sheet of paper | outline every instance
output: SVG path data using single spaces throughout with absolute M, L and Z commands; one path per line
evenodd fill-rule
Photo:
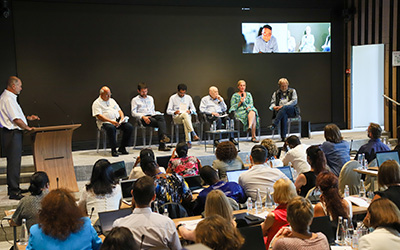
M 180 103 L 179 109 L 180 113 L 185 113 L 188 109 L 188 105 L 185 103 Z
M 261 218 L 264 219 L 266 218 L 269 212 L 268 211 L 264 211 L 261 213 L 256 214 L 254 213 L 253 215 Z
M 371 201 L 366 201 L 365 199 L 358 197 L 353 196 L 349 196 L 349 197 L 344 198 L 356 205 L 360 207 L 368 207 L 370 202 Z
M 202 220 L 204 219 L 197 219 L 195 220 L 182 221 L 179 223 L 181 223 L 189 230 L 195 230 L 196 227 L 198 223 Z

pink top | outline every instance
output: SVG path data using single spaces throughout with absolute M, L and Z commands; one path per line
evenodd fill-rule
M 174 172 L 184 177 L 190 176 L 194 176 L 199 174 L 199 170 L 200 162 L 195 156 L 186 156 L 188 157 L 177 158 L 171 159 L 168 165 L 168 169 L 169 168 Z
M 276 241 L 272 249 L 275 250 L 328 250 L 330 249 L 328 241 L 326 237 L 323 233 L 319 232 L 317 234 L 317 238 L 311 239 L 302 239 L 294 237 L 284 237 Z
M 286 219 L 287 213 L 286 204 L 281 204 L 283 205 L 279 205 L 273 212 L 275 216 L 275 221 L 271 227 L 272 228 L 269 228 L 267 236 L 266 248 L 267 250 L 269 249 L 269 245 L 271 241 L 275 235 L 279 230 L 281 228 L 284 226 L 290 225 L 289 224 Z

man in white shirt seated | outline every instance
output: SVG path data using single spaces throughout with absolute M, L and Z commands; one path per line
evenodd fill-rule
M 139 83 L 137 90 L 139 94 L 131 100 L 131 112 L 132 116 L 140 120 L 144 127 L 145 126 L 155 127 L 159 128 L 158 132 L 159 142 L 159 146 L 158 151 L 168 151 L 171 149 L 164 144 L 167 143 L 171 140 L 166 134 L 166 125 L 165 120 L 163 114 L 158 111 L 155 111 L 154 101 L 153 97 L 148 95 L 148 86 L 144 83 Z
M 182 248 L 177 231 L 176 230 L 174 222 L 168 217 L 157 213 L 153 213 L 151 209 L 151 203 L 156 199 L 154 180 L 150 176 L 145 176 L 138 179 L 133 185 L 132 196 L 132 204 L 135 207 L 131 215 L 118 219 L 113 223 L 113 227 L 125 227 L 131 230 L 132 233 L 135 240 L 136 247 L 133 249 L 168 249 L 177 250 Z
M 239 183 L 243 188 L 247 196 L 252 198 L 255 202 L 256 198 L 257 189 L 260 189 L 261 194 L 266 192 L 266 188 L 270 188 L 271 192 L 273 189 L 273 185 L 277 180 L 282 179 L 287 179 L 286 175 L 278 169 L 272 168 L 265 163 L 267 159 L 267 150 L 264 146 L 260 145 L 255 145 L 251 151 L 250 160 L 252 165 L 249 170 L 243 173 L 239 177 Z
M 103 86 L 100 91 L 100 96 L 93 102 L 92 107 L 92 116 L 96 117 L 96 122 L 99 129 L 105 129 L 111 148 L 111 152 L 113 157 L 118 157 L 118 152 L 122 154 L 128 154 L 125 146 L 129 146 L 133 129 L 132 125 L 127 121 L 128 117 L 125 118 L 124 114 L 115 100 L 111 96 L 111 90 L 107 86 Z M 123 133 L 121 143 L 117 153 L 116 129 L 120 129 Z
M 219 95 L 218 88 L 212 85 L 209 89 L 209 95 L 205 96 L 201 99 L 200 107 L 199 108 L 201 112 L 206 114 L 206 119 L 211 123 L 216 122 L 216 129 L 223 129 L 223 121 L 226 125 L 226 121 L 230 118 L 226 114 L 227 106 L 223 98 Z M 237 142 L 234 138 L 233 132 L 228 140 L 232 141 L 237 146 Z M 219 143 L 219 140 L 215 139 L 214 143 L 216 147 Z
M 187 88 L 186 84 L 179 84 L 177 88 L 178 90 L 176 94 L 172 95 L 169 99 L 167 110 L 167 114 L 172 115 L 174 123 L 179 124 L 183 124 L 185 133 L 185 140 L 191 148 L 191 136 L 193 136 L 193 140 L 196 141 L 200 139 L 195 132 L 192 123 L 191 118 L 191 114 L 196 114 L 196 109 L 193 103 L 192 97 L 186 94 Z
M 283 159 L 282 159 L 284 166 L 288 166 L 290 162 L 292 166 L 296 171 L 297 175 L 310 171 L 311 168 L 307 160 L 307 156 L 306 151 L 308 147 L 307 145 L 303 144 L 301 144 L 300 140 L 297 136 L 293 135 L 288 137 L 285 141 L 284 145 L 284 149 L 285 149 L 289 148 L 288 152 L 284 155 Z

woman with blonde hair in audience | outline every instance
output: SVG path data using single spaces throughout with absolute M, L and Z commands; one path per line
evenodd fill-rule
M 290 224 L 290 228 L 286 227 L 281 228 L 279 232 L 276 235 L 273 243 L 272 244 L 274 250 L 289 250 L 293 249 L 300 250 L 326 250 L 330 249 L 328 241 L 325 235 L 321 232 L 315 233 L 310 232 L 310 226 L 313 220 L 314 208 L 309 200 L 299 196 L 294 198 L 288 203 L 287 210 L 287 220 Z
M 343 218 L 350 219 L 352 218 L 352 213 L 351 204 L 340 196 L 338 188 L 338 178 L 333 173 L 329 172 L 322 172 L 317 176 L 316 185 L 322 193 L 320 197 L 320 202 L 315 205 L 314 210 L 314 217 L 329 216 L 331 221 L 334 226 L 337 226 L 338 217 L 342 216 Z
M 90 219 L 83 214 L 76 204 L 75 199 L 68 190 L 62 188 L 53 190 L 42 200 L 42 205 L 38 219 L 38 224 L 33 225 L 30 230 L 30 235 L 28 244 L 26 248 L 27 250 L 36 249 L 54 249 L 87 250 L 91 249 L 96 250 L 100 248 L 102 242 L 97 233 L 91 224 Z
M 325 155 L 328 165 L 333 173 L 338 177 L 343 166 L 346 162 L 350 161 L 350 146 L 348 142 L 344 140 L 341 134 L 339 127 L 335 124 L 329 124 L 324 127 L 324 136 L 326 141 L 320 146 Z
M 379 167 L 378 174 L 378 183 L 379 187 L 383 188 L 387 188 L 386 190 L 382 191 L 375 192 L 374 200 L 382 197 L 391 200 L 400 210 L 400 165 L 394 160 L 387 160 Z
M 372 233 L 361 237 L 359 243 L 359 249 L 373 250 L 377 249 L 381 250 L 385 250 L 400 249 L 400 211 L 394 203 L 388 199 L 384 198 L 380 198 L 373 201 L 368 208 L 367 216 L 364 219 L 364 223 L 367 227 L 371 227 L 375 229 Z
M 216 189 L 211 191 L 207 196 L 206 200 L 204 213 L 204 217 L 207 218 L 213 215 L 218 215 L 225 219 L 226 222 L 230 222 L 236 228 L 236 223 L 233 216 L 233 210 L 229 201 L 225 194 L 221 190 Z M 178 233 L 186 240 L 196 241 L 196 230 L 189 230 L 182 224 L 178 223 L 177 228 Z
M 280 179 L 274 183 L 273 187 L 274 191 L 273 194 L 273 198 L 275 203 L 279 204 L 273 211 L 268 214 L 265 220 L 261 225 L 264 236 L 267 236 L 266 246 L 267 250 L 271 241 L 280 228 L 289 224 L 286 218 L 287 214 L 287 205 L 290 200 L 297 196 L 296 190 L 294 184 L 288 179 Z
M 266 163 L 268 165 L 271 167 L 280 167 L 284 165 L 282 161 L 283 160 L 277 159 L 278 149 L 274 141 L 270 139 L 264 139 L 263 141 L 262 139 L 261 145 L 262 145 L 267 149 L 268 153 L 268 159 Z
M 217 160 L 213 160 L 212 167 L 218 171 L 219 178 L 224 181 L 228 181 L 226 173 L 227 171 L 234 170 L 244 169 L 244 164 L 240 157 L 238 157 L 238 152 L 236 146 L 230 141 L 226 141 L 219 143 L 216 149 L 215 154 Z
M 225 218 L 217 214 L 213 214 L 215 215 L 210 216 L 199 222 L 196 228 L 196 242 L 201 243 L 209 247 L 214 250 L 239 250 L 244 243 L 245 240 L 236 227 L 233 226 L 232 223 L 227 223 Z
M 296 178 L 295 185 L 296 189 L 301 197 L 305 197 L 310 189 L 315 187 L 316 178 L 320 172 L 327 171 L 326 166 L 326 159 L 324 153 L 317 144 L 309 147 L 306 151 L 307 155 L 307 161 L 311 167 L 310 171 L 301 174 Z

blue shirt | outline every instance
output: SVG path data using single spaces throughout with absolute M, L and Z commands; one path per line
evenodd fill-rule
M 278 52 L 278 44 L 276 38 L 273 36 L 271 36 L 270 40 L 267 42 L 265 42 L 262 38 L 262 36 L 258 36 L 255 41 L 253 51 L 253 53 L 265 53 Z
M 75 233 L 71 233 L 66 240 L 62 241 L 47 235 L 42 231 L 38 224 L 33 225 L 30 230 L 29 242 L 25 250 L 35 249 L 36 250 L 42 249 L 63 250 L 96 250 L 100 249 L 102 242 L 97 233 L 93 227 L 89 218 L 87 217 L 83 217 L 84 223 L 82 227 L 79 231 Z
M 334 143 L 327 141 L 324 142 L 321 146 L 321 150 L 324 152 L 327 162 L 328 165 L 332 171 L 336 176 L 339 176 L 341 169 L 345 163 L 349 161 L 350 159 L 350 147 L 348 142 L 343 140 L 344 141 L 342 141 L 338 143 Z
M 213 190 L 218 189 L 222 191 L 226 196 L 231 198 L 238 202 L 239 203 L 244 203 L 246 200 L 246 196 L 244 191 L 242 187 L 237 183 L 233 182 L 228 182 L 220 181 L 210 186 L 207 188 L 203 189 L 200 193 L 197 198 L 197 205 L 199 209 L 202 208 L 201 211 L 205 210 L 204 209 L 206 198 L 209 192 Z
M 358 155 L 363 153 L 365 154 L 365 158 L 368 162 L 369 163 L 376 158 L 376 153 L 379 152 L 386 151 L 390 151 L 390 149 L 388 146 L 381 142 L 382 141 L 378 138 L 379 139 L 370 139 L 366 145 L 361 146 L 357 153 L 356 157 L 358 160 Z

